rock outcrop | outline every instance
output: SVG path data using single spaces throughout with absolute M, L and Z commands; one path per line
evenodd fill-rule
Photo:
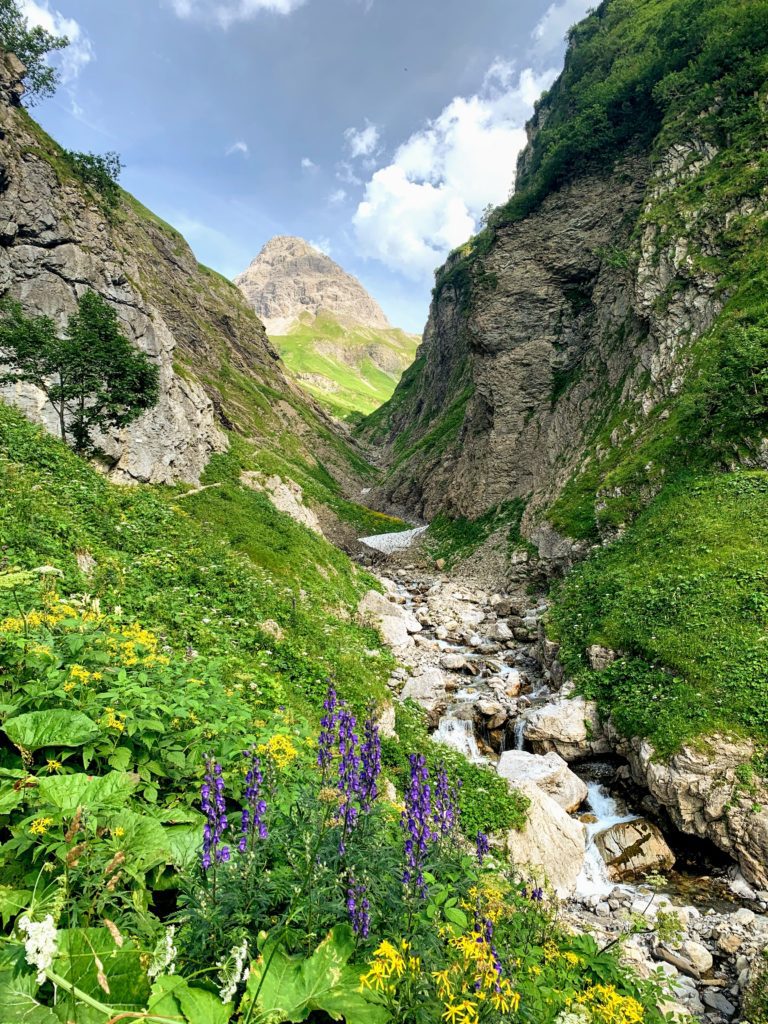
M 515 866 L 528 873 L 532 881 L 540 885 L 550 884 L 561 898 L 573 892 L 585 858 L 585 838 L 583 826 L 569 815 L 552 796 L 548 796 L 536 783 L 524 782 L 514 786 L 530 800 L 526 825 L 522 830 L 512 830 L 506 834 L 506 849 Z
M 652 872 L 664 872 L 673 866 L 675 858 L 658 827 L 642 818 L 638 818 L 632 821 L 618 823 L 594 837 L 596 846 L 606 864 L 610 878 L 618 882 L 632 881 Z
M 390 326 L 384 313 L 356 278 L 346 272 L 332 259 L 301 238 L 286 236 L 276 236 L 269 240 L 247 269 L 235 278 L 235 283 L 265 325 L 268 333 L 280 335 L 302 314 L 309 313 L 314 316 L 323 311 L 363 326 L 386 329 Z
M 505 778 L 518 789 L 523 782 L 532 782 L 552 798 L 566 811 L 570 813 L 576 811 L 586 798 L 588 793 L 587 786 L 574 772 L 570 771 L 565 760 L 556 753 L 550 752 L 544 755 L 537 755 L 518 750 L 502 752 L 497 767 L 498 774 Z
M 627 758 L 634 781 L 648 790 L 667 810 L 676 826 L 684 832 L 708 839 L 737 861 L 745 879 L 761 889 L 768 888 L 768 796 L 763 783 L 759 792 L 753 780 L 752 790 L 739 779 L 738 768 L 750 762 L 755 749 L 751 742 L 721 735 L 710 737 L 695 744 L 685 744 L 679 752 L 666 759 L 657 758 L 651 743 L 640 739 L 628 740 L 610 732 L 614 748 Z

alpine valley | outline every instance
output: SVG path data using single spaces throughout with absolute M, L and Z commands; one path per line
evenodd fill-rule
M 56 84 L 43 54 L 62 45 L 27 23 L 23 4 L 0 0 L 0 992 L 1 1022 L 105 1024 L 129 1019 L 168 1024 L 325 1024 L 664 1024 L 768 1024 L 768 0 L 604 0 L 570 30 L 563 71 L 535 105 L 510 196 L 438 270 L 422 340 L 394 327 L 359 281 L 304 239 L 278 234 L 233 282 L 199 263 L 182 235 L 119 186 L 108 160 L 62 149 L 29 114 L 24 95 Z

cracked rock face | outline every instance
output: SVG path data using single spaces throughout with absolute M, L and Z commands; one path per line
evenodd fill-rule
M 114 307 L 124 334 L 157 364 L 160 375 L 159 403 L 126 428 L 98 440 L 106 455 L 109 475 L 117 482 L 196 482 L 212 453 L 226 449 L 226 437 L 215 423 L 213 403 L 198 382 L 177 376 L 172 365 L 177 341 L 159 309 L 146 302 L 132 282 L 140 279 L 140 268 L 117 249 L 110 226 L 100 208 L 78 188 L 61 184 L 53 167 L 35 153 L 35 136 L 20 136 L 20 113 L 12 109 L 14 66 L 7 61 L 0 68 L 0 160 L 4 170 L 0 195 L 0 292 L 19 298 L 29 315 L 46 314 L 61 328 L 77 305 L 77 299 L 90 289 L 99 293 Z M 0 396 L 20 408 L 29 418 L 57 433 L 53 411 L 42 392 L 30 385 L 13 385 L 0 391 Z
M 740 765 L 748 764 L 755 751 L 752 742 L 719 735 L 695 745 L 686 745 L 667 760 L 656 759 L 654 749 L 648 741 L 638 739 L 628 740 L 617 735 L 609 726 L 609 735 L 614 749 L 627 759 L 635 782 L 645 788 L 665 806 L 676 826 L 682 831 L 708 839 L 736 860 L 746 880 L 759 888 L 768 888 L 768 812 L 765 793 L 749 792 L 739 782 L 737 771 Z
M 278 235 L 269 241 L 250 265 L 235 281 L 272 336 L 282 334 L 303 312 L 315 315 L 323 311 L 364 326 L 387 329 L 390 325 L 384 313 L 358 280 L 346 272 L 329 257 L 300 238 Z

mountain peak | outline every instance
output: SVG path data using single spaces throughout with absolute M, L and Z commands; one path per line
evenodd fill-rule
M 345 271 L 331 258 L 302 238 L 282 235 L 271 238 L 246 270 L 235 278 L 235 283 L 264 322 L 268 333 L 280 335 L 305 312 L 316 316 L 321 310 L 364 327 L 389 328 L 389 322 L 379 306 L 357 279 Z

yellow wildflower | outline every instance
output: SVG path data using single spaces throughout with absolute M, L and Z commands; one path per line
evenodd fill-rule
M 105 714 L 107 719 L 106 724 L 106 728 L 113 728 L 120 732 L 124 731 L 125 727 L 125 713 L 115 712 L 115 708 L 107 707 L 105 710 Z
M 70 681 L 64 684 L 63 689 L 65 693 L 69 693 L 73 691 L 76 687 L 75 683 Z
M 48 773 L 55 773 L 60 771 L 62 767 L 61 762 L 55 759 L 48 759 L 46 766 Z
M 53 818 L 41 817 L 32 821 L 29 827 L 29 830 L 32 835 L 41 836 L 45 835 L 53 824 Z
M 272 736 L 266 743 L 262 744 L 257 748 L 259 754 L 268 756 L 278 769 L 285 769 L 299 755 L 290 737 L 279 733 Z
M 111 831 L 112 836 L 116 838 L 122 838 L 125 834 L 125 830 L 122 826 L 118 826 Z

